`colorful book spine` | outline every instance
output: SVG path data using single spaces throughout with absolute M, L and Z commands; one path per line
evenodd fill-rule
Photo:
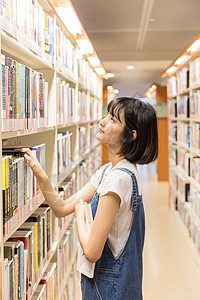
M 23 65 L 16 61 L 2 55 L 1 57 L 2 67 L 1 71 L 2 77 L 2 113 L 1 111 L 2 119 L 2 131 L 12 131 L 28 129 L 32 129 L 42 127 L 46 127 L 48 122 L 47 110 L 48 94 L 48 83 L 43 79 L 43 75 Z

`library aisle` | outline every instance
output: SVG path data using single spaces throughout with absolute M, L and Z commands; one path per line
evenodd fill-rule
M 200 266 L 192 252 L 190 245 L 184 235 L 184 231 L 180 223 L 180 217 L 175 217 L 175 213 L 168 206 L 168 182 L 157 182 L 156 177 L 155 166 L 154 162 L 148 166 L 139 166 L 138 169 L 140 174 L 142 190 L 143 190 L 144 202 L 146 217 L 146 234 L 144 256 L 144 269 L 143 290 L 144 300 L 199 300 L 200 298 L 199 286 L 200 276 Z

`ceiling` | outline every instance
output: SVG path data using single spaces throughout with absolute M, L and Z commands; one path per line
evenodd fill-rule
M 88 35 L 107 72 L 111 72 L 115 74 L 114 78 L 105 81 L 104 84 L 112 84 L 115 88 L 119 90 L 119 96 L 143 96 L 144 93 L 152 83 L 166 84 L 165 80 L 160 76 L 169 65 L 192 40 L 200 31 L 200 0 L 109 0 L 105 1 L 99 0 L 72 0 L 80 20 Z M 127 70 L 126 66 L 131 64 L 135 66 L 135 70 Z

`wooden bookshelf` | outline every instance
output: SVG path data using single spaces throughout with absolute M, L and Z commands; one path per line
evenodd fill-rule
M 0 41 L 1 53 L 5 56 L 37 73 L 42 75 L 44 85 L 42 105 L 46 105 L 47 121 L 45 125 L 41 125 L 44 120 L 39 120 L 39 100 L 35 97 L 31 104 L 33 110 L 37 111 L 35 119 L 28 127 L 19 130 L 12 124 L 7 114 L 8 104 L 4 97 L 4 91 L 2 83 L 4 64 L 1 68 L 0 104 L 6 114 L 6 118 L 1 116 L 0 129 L 1 138 L 0 143 L 1 154 L 0 164 L 1 176 L 0 185 L 2 190 L 2 148 L 10 145 L 14 147 L 28 145 L 36 145 L 45 144 L 45 159 L 46 171 L 56 191 L 60 193 L 60 188 L 66 185 L 67 179 L 71 180 L 74 174 L 75 182 L 73 189 L 74 194 L 101 164 L 101 161 L 95 161 L 97 157 L 101 157 L 101 149 L 99 143 L 92 135 L 102 116 L 103 96 L 103 78 L 97 74 L 94 68 L 87 59 L 88 54 L 82 55 L 76 41 L 77 35 L 72 35 L 56 11 L 55 4 L 64 4 L 57 1 L 43 0 L 36 1 L 41 10 L 41 15 L 51 19 L 51 30 L 52 35 L 45 40 L 43 23 L 39 18 L 36 24 L 41 32 L 33 38 L 34 26 L 28 23 L 26 33 L 22 23 L 32 19 L 25 12 L 26 6 L 22 7 L 22 2 L 26 1 L 27 5 L 33 2 L 28 0 L 21 0 L 20 4 L 23 10 L 20 14 L 21 23 L 19 19 L 14 20 L 9 16 L 5 16 L 5 7 L 0 10 L 1 37 Z M 51 226 L 52 248 L 39 273 L 38 278 L 29 294 L 31 300 L 38 288 L 40 281 L 51 263 L 56 261 L 56 298 L 61 299 L 64 291 L 68 285 L 71 272 L 76 276 L 75 266 L 77 253 L 77 234 L 74 226 L 71 230 L 71 223 L 74 219 L 72 215 L 67 219 L 58 220 L 55 216 L 52 216 Z M 39 207 L 45 201 L 41 196 L 36 199 L 31 199 L 34 205 L 30 205 L 31 209 L 22 207 L 26 213 L 20 213 L 20 218 L 15 214 L 16 223 L 6 236 L 3 221 L 3 197 L 1 192 L 0 200 L 2 204 L 0 208 L 1 221 L 0 240 L 0 273 L 1 287 L 6 287 L 4 265 L 4 245 L 9 239 Z M 75 243 L 72 248 L 71 258 L 62 286 L 58 281 L 60 271 L 62 266 L 59 260 L 61 241 L 69 230 Z M 59 159 L 58 154 L 58 140 L 61 135 L 65 135 L 68 131 L 72 133 L 72 138 L 68 146 L 70 162 L 58 178 Z M 80 149 L 80 130 L 83 126 L 85 134 L 85 150 Z M 2 299 L 8 296 L 6 288 L 1 288 L 0 297 Z M 18 103 L 13 100 L 13 105 L 19 108 Z M 74 288 L 80 289 L 78 281 Z M 24 120 L 27 125 L 26 117 L 18 116 Z M 8 5 L 9 1 L 5 0 L 3 4 Z M 48 91 L 47 102 L 44 97 Z M 40 114 L 44 113 L 44 107 L 42 107 Z M 58 40 L 64 46 L 60 48 Z M 49 86 L 45 91 L 45 82 Z M 72 5 L 71 1 L 67 0 L 68 4 Z M 80 93 L 85 94 L 82 99 Z M 73 191 L 66 191 L 67 195 Z M 93 55 L 97 56 L 95 49 Z M 83 28 L 85 37 L 88 38 Z M 19 115 L 22 108 L 18 111 Z M 49 50 L 51 45 L 53 49 Z M 37 92 L 33 91 L 31 95 Z
M 172 208 L 174 208 L 181 221 L 187 239 L 192 246 L 195 258 L 199 263 L 200 243 L 200 213 L 199 209 L 200 201 L 200 176 L 199 172 L 200 160 L 200 139 L 199 135 L 200 129 L 200 45 L 200 35 L 197 35 L 191 42 L 172 63 L 167 69 L 162 76 L 167 78 L 168 82 L 168 115 L 169 121 L 168 125 L 169 139 L 169 171 L 170 201 Z

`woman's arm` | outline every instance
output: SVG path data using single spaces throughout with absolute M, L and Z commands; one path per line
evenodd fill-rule
M 115 218 L 120 206 L 120 201 L 121 201 L 119 196 L 113 192 L 110 192 L 100 198 L 98 206 L 90 234 L 87 229 L 85 221 L 84 207 L 84 203 L 80 200 L 79 204 L 76 205 L 75 210 L 77 220 L 77 224 L 79 239 L 85 256 L 91 263 L 96 262 L 100 258 L 107 238 L 110 231 Z
M 80 191 L 70 197 L 71 202 L 70 202 L 67 206 L 65 201 L 60 198 L 57 192 L 56 192 L 51 184 L 49 179 L 47 175 L 42 168 L 37 159 L 31 150 L 27 148 L 25 148 L 21 150 L 25 152 L 25 157 L 28 161 L 33 171 L 33 172 L 37 179 L 45 199 L 49 205 L 52 209 L 56 217 L 60 218 L 65 216 L 74 212 L 75 207 L 81 198 L 86 202 L 90 202 L 92 199 L 95 193 L 95 189 L 93 185 L 89 181 L 85 186 L 84 185 Z

